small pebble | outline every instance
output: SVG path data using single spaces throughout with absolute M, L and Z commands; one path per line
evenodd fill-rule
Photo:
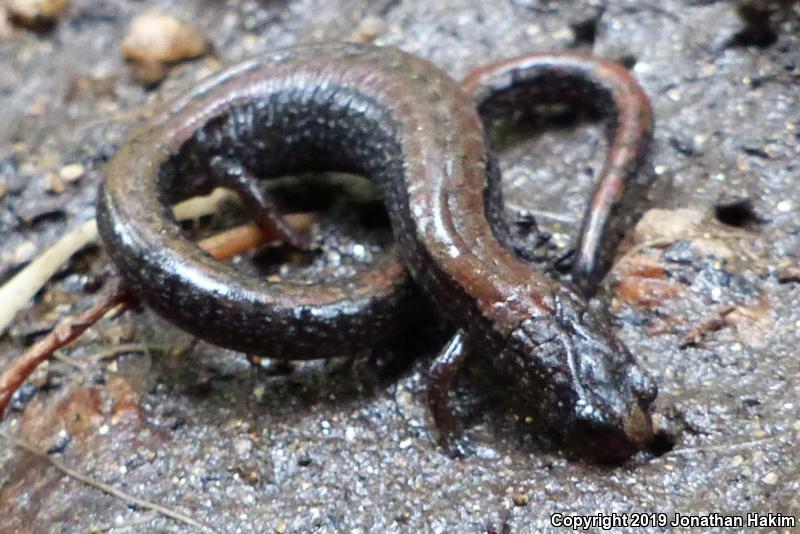
M 561 233 L 551 233 L 551 239 L 554 245 L 555 245 L 559 248 L 566 248 L 570 243 L 570 237 L 565 234 Z
M 62 14 L 67 6 L 67 0 L 7 0 L 6 5 L 12 20 L 25 27 L 32 27 L 53 22 Z
M 66 182 L 71 183 L 76 181 L 83 177 L 85 173 L 85 168 L 80 164 L 69 164 L 64 166 L 59 170 L 59 174 L 60 178 Z
M 174 63 L 203 55 L 207 49 L 205 40 L 196 29 L 170 15 L 156 12 L 150 12 L 138 16 L 134 19 L 126 36 L 121 45 L 123 57 L 133 64 L 134 75 L 137 81 L 146 84 L 156 83 L 165 77 L 167 64 Z
M 353 32 L 347 39 L 348 41 L 362 43 L 367 43 L 372 42 L 383 32 L 385 25 L 384 21 L 380 18 L 375 16 L 367 16 L 362 20 Z
M 282 522 L 277 525 L 276 524 L 275 531 L 276 533 L 281 534 L 285 533 L 287 531 L 287 527 L 286 523 Z
M 58 174 L 51 172 L 47 172 L 44 177 L 45 186 L 49 191 L 53 193 L 58 194 L 62 193 L 65 189 L 64 182 Z
M 789 200 L 781 200 L 777 205 L 777 209 L 778 211 L 783 213 L 788 212 L 792 209 L 792 202 Z
M 703 212 L 687 208 L 681 208 L 672 210 L 655 208 L 645 212 L 634 228 L 634 239 L 638 243 L 654 240 L 683 239 L 687 235 L 694 233 L 697 227 L 702 224 L 705 216 Z
M 477 447 L 475 451 L 475 456 L 483 460 L 497 460 L 500 458 L 500 454 L 495 450 L 488 447 Z
M 396 401 L 399 407 L 404 410 L 408 410 L 414 407 L 414 403 L 413 396 L 406 390 L 401 390 L 396 396 Z
M 329 250 L 327 256 L 328 261 L 333 265 L 337 265 L 341 263 L 342 257 L 341 259 L 341 254 L 337 251 L 333 250 Z
M 102 97 L 115 97 L 117 89 L 117 78 L 103 72 L 95 74 L 77 74 L 71 79 L 67 90 L 64 97 L 65 101 L 70 101 L 80 96 L 85 96 L 93 98 Z
M 359 260 L 364 260 L 367 253 L 366 249 L 363 245 L 359 244 L 354 244 L 351 249 L 353 257 Z
M 244 457 L 248 457 L 252 449 L 253 444 L 251 440 L 246 438 L 242 438 L 234 440 L 234 449 L 239 456 Z
M 0 178 L 0 200 L 2 200 L 5 196 L 8 190 L 7 182 L 4 178 Z
M 530 499 L 527 494 L 513 494 L 512 497 L 512 501 L 515 506 L 525 506 L 529 503 Z
M 775 472 L 770 472 L 761 479 L 761 481 L 765 484 L 769 485 L 773 485 L 777 482 L 779 477 L 778 476 Z
M 711 291 L 711 299 L 716 302 L 719 302 L 722 296 L 722 292 L 721 288 L 717 287 L 713 287 Z
M 707 132 L 702 133 L 694 134 L 692 141 L 695 150 L 701 150 L 704 146 L 708 140 L 710 138 L 711 134 Z

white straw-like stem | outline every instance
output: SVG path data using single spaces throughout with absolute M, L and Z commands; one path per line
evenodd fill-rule
M 97 223 L 93 218 L 66 234 L 13 277 L 0 288 L 0 336 L 4 333 L 18 312 L 28 305 L 31 299 L 68 260 L 72 255 L 98 240 Z M 176 219 L 185 220 L 197 218 L 215 213 L 221 201 L 236 198 L 232 192 L 219 188 L 207 196 L 195 197 L 175 205 L 173 209 Z

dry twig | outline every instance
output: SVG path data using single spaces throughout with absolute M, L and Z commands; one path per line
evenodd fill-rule
M 737 309 L 735 305 L 724 305 L 715 310 L 712 315 L 694 326 L 684 335 L 680 341 L 679 346 L 682 349 L 699 345 L 707 333 L 720 330 L 728 324 L 727 316 Z
M 120 313 L 136 302 L 132 295 L 122 286 L 117 283 L 99 302 L 76 318 L 69 317 L 61 320 L 54 330 L 27 350 L 8 367 L 0 376 L 0 421 L 4 415 L 14 393 L 19 387 L 42 362 L 51 357 L 54 352 L 70 343 L 109 312 L 117 308 Z M 224 260 L 267 242 L 277 240 L 277 235 L 265 235 L 254 225 L 244 225 L 226 231 L 199 242 L 200 246 L 218 260 Z M 292 214 L 285 217 L 287 223 L 300 230 L 307 229 L 311 224 L 312 216 L 308 214 Z
M 27 350 L 6 369 L 0 377 L 0 421 L 14 393 L 35 369 L 40 364 L 51 356 L 55 351 L 71 342 L 79 336 L 88 328 L 116 307 L 130 302 L 131 297 L 125 289 L 117 285 L 102 297 L 101 301 L 75 318 L 69 317 L 62 319 L 54 329 L 46 336 Z
M 96 221 L 92 219 L 64 235 L 54 244 L 13 277 L 0 288 L 0 301 L 3 305 L 0 309 L 0 335 L 2 335 L 20 310 L 27 306 L 30 300 L 72 255 L 98 240 Z M 207 196 L 196 197 L 177 204 L 173 209 L 176 219 L 183 220 L 196 218 L 214 213 L 218 210 L 218 206 L 221 202 L 235 197 L 232 192 L 222 189 L 217 189 Z
M 214 533 L 219 532 L 209 526 L 198 521 L 186 514 L 159 504 L 151 502 L 99 481 L 68 466 L 23 440 L 4 434 L 3 436 L 17 447 L 47 461 L 57 469 L 68 476 L 126 502 L 157 513 L 189 526 L 208 532 Z

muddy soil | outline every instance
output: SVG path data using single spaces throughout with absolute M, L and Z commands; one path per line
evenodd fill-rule
M 664 430 L 654 446 L 618 466 L 598 466 L 568 452 L 509 398 L 514 396 L 477 360 L 458 387 L 472 455 L 453 461 L 438 450 L 425 404 L 426 369 L 448 331 L 431 316 L 414 340 L 331 361 L 289 366 L 269 365 L 269 344 L 254 366 L 242 355 L 196 341 L 145 309 L 102 321 L 57 359 L 39 369 L 17 395 L 1 431 L 50 452 L 53 458 L 95 479 L 183 513 L 221 532 L 536 532 L 552 529 L 551 514 L 646 513 L 682 514 L 745 513 L 800 515 L 800 357 L 800 215 L 800 16 L 797 3 L 787 2 L 757 27 L 746 26 L 732 1 L 557 1 L 382 0 L 162 1 L 74 0 L 54 25 L 31 30 L 0 23 L 0 283 L 66 231 L 93 217 L 93 202 L 105 167 L 128 130 L 150 106 L 184 90 L 223 65 L 279 47 L 314 41 L 358 40 L 398 46 L 438 64 L 457 78 L 481 63 L 530 51 L 577 49 L 618 60 L 630 66 L 652 100 L 656 117 L 650 189 L 639 210 L 652 210 L 628 237 L 598 299 L 613 312 L 618 333 L 660 384 L 656 420 Z M 544 236 L 537 262 L 562 277 L 557 260 L 569 251 L 593 180 L 607 146 L 600 123 L 570 120 L 538 126 L 498 148 L 510 220 L 533 213 Z M 93 488 L 0 437 L 0 529 L 10 532 L 193 531 L 191 527 Z M 114 273 L 101 247 L 79 253 L 19 316 L 0 344 L 0 368 L 51 328 L 59 317 L 87 308 Z M 212 45 L 211 55 L 174 66 L 156 88 L 137 84 L 119 51 L 132 17 L 154 6 L 193 24 Z M 345 259 L 354 242 L 373 250 L 386 245 L 385 229 L 366 233 L 351 221 L 333 217 L 327 252 L 302 268 L 325 270 Z M 121 343 L 135 345 L 127 354 L 102 353 Z M 268 254 L 267 263 L 285 260 L 286 254 Z

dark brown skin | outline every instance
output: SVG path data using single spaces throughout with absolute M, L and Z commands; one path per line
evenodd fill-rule
M 502 113 L 506 114 L 540 104 L 568 104 L 577 109 L 590 109 L 608 120 L 609 149 L 585 214 L 572 267 L 572 279 L 587 297 L 593 295 L 600 280 L 607 270 L 627 220 L 619 214 L 625 192 L 638 190 L 631 187 L 646 159 L 653 133 L 652 111 L 648 97 L 627 69 L 617 63 L 577 53 L 562 52 L 555 54 L 528 54 L 474 69 L 462 82 L 462 87 L 475 97 L 481 115 L 489 118 Z
M 500 370 L 519 381 L 534 403 L 560 426 L 584 437 L 600 459 L 624 459 L 647 443 L 651 434 L 648 410 L 656 391 L 626 348 L 612 336 L 605 321 L 587 312 L 582 295 L 557 284 L 515 257 L 496 236 L 500 197 L 497 176 L 488 161 L 483 127 L 472 97 L 435 66 L 395 49 L 353 45 L 322 45 L 283 50 L 224 71 L 170 105 L 152 121 L 135 131 L 110 165 L 98 203 L 98 225 L 109 252 L 133 291 L 162 315 L 196 335 L 229 348 L 287 358 L 322 358 L 370 346 L 396 328 L 413 299 L 413 287 L 392 255 L 354 280 L 313 287 L 252 279 L 208 257 L 184 237 L 166 207 L 170 202 L 225 184 L 238 190 L 263 225 L 282 225 L 252 186 L 253 178 L 331 169 L 372 177 L 381 188 L 402 259 L 416 283 L 461 330 L 431 367 L 430 405 L 444 445 L 454 453 L 455 418 L 446 400 L 453 378 L 471 347 L 491 355 Z M 570 55 L 570 61 L 550 56 L 550 71 L 542 74 L 540 59 L 529 66 L 524 58 L 475 72 L 465 84 L 483 107 L 494 102 L 493 94 L 547 96 L 550 81 L 570 87 L 568 103 L 584 94 L 618 120 L 613 145 L 590 212 L 599 214 L 584 227 L 580 259 L 586 259 L 584 288 L 593 286 L 596 252 L 624 182 L 636 172 L 649 140 L 651 126 L 647 99 L 623 68 Z M 630 114 L 645 118 L 636 133 L 631 133 Z M 302 246 L 303 237 L 287 234 L 289 241 Z
M 626 458 L 652 441 L 652 427 L 648 410 L 658 391 L 650 377 L 639 368 L 629 350 L 611 334 L 607 320 L 585 309 L 585 299 L 594 294 L 611 261 L 624 228 L 630 223 L 629 205 L 647 184 L 635 181 L 646 159 L 652 138 L 653 120 L 649 99 L 631 74 L 617 63 L 576 53 L 552 54 L 529 54 L 473 69 L 461 84 L 474 97 L 481 116 L 487 118 L 521 111 L 541 104 L 568 104 L 577 110 L 588 109 L 606 118 L 609 149 L 586 211 L 572 266 L 572 278 L 577 290 L 566 286 L 549 289 L 553 300 L 542 302 L 546 314 L 524 319 L 509 336 L 507 344 L 493 360 L 498 369 L 514 379 L 523 391 L 531 391 L 532 402 L 547 408 L 538 413 L 601 461 L 616 461 Z M 448 390 L 473 341 L 463 328 L 433 364 L 432 375 L 439 385 L 438 390 Z M 444 396 L 432 393 L 430 404 L 440 430 L 459 428 Z M 490 190 L 495 192 L 489 203 L 501 204 L 499 174 L 489 172 Z M 487 212 L 494 228 L 499 228 L 491 211 Z M 456 443 L 444 433 L 445 444 Z M 538 283 L 553 283 L 539 275 Z

